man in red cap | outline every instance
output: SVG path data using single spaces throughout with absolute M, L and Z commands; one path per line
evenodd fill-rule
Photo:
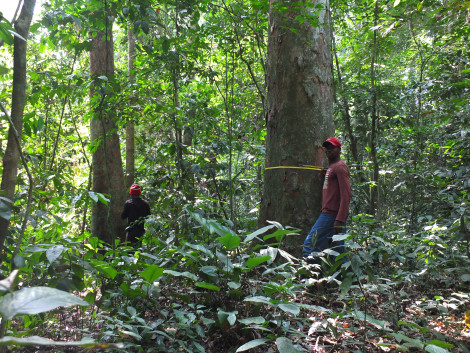
M 133 184 L 130 188 L 129 194 L 131 195 L 131 199 L 127 200 L 124 205 L 124 208 L 122 212 L 121 217 L 123 219 L 128 218 L 127 236 L 127 240 L 132 246 L 136 245 L 139 239 L 145 232 L 144 223 L 145 223 L 145 219 L 150 213 L 150 207 L 148 202 L 140 197 L 141 195 L 141 187 L 137 184 Z
M 344 242 L 342 241 L 332 244 L 332 238 L 334 234 L 344 233 L 346 220 L 349 211 L 349 205 L 351 198 L 351 193 L 349 169 L 345 163 L 340 157 L 341 151 L 341 143 L 336 137 L 331 137 L 323 142 L 323 147 L 329 163 L 329 167 L 326 171 L 322 195 L 322 208 L 321 213 L 305 240 L 303 247 L 303 255 L 309 263 L 315 263 L 316 259 L 310 255 L 313 253 L 318 253 L 333 246 L 334 250 L 341 254 L 344 250 Z

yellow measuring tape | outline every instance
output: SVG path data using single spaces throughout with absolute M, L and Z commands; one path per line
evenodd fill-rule
M 293 166 L 283 166 L 269 167 L 265 168 L 265 170 L 276 169 L 303 169 L 321 171 L 323 168 L 324 167 L 305 165 L 297 167 Z

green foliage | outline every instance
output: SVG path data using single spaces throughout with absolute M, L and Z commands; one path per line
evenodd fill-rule
M 307 266 L 281 249 L 295 230 L 274 222 L 257 230 L 257 208 L 261 199 L 264 157 L 266 80 L 265 74 L 269 3 L 265 1 L 198 1 L 159 1 L 110 2 L 89 1 L 85 4 L 56 0 L 46 3 L 41 20 L 32 25 L 28 45 L 28 90 L 22 137 L 22 147 L 35 180 L 32 209 L 22 242 L 18 242 L 25 213 L 28 183 L 21 167 L 13 200 L 0 197 L 0 217 L 10 221 L 10 231 L 3 251 L 1 291 L 11 287 L 10 264 L 21 270 L 23 287 L 50 287 L 79 293 L 91 307 L 80 315 L 89 320 L 82 331 L 106 342 L 125 342 L 120 351 L 255 351 L 310 351 L 309 340 L 326 335 L 352 350 L 378 350 L 373 338 L 382 337 L 380 345 L 403 351 L 419 349 L 430 352 L 466 350 L 461 317 L 468 305 L 470 230 L 469 196 L 470 178 L 469 158 L 468 41 L 468 3 L 417 0 L 378 2 L 379 22 L 374 25 L 375 1 L 332 0 L 332 22 L 338 59 L 335 75 L 337 101 L 335 117 L 337 132 L 344 142 L 343 155 L 350 166 L 354 198 L 351 206 L 349 232 L 334 239 L 346 241 L 347 253 L 334 258 L 334 250 L 325 252 L 320 266 Z M 121 139 L 128 121 L 136 124 L 136 177 L 152 207 L 141 248 L 110 247 L 88 232 L 91 205 L 111 202 L 109 196 L 90 188 L 90 154 L 98 145 L 88 137 L 88 125 L 98 101 L 90 102 L 89 89 L 94 80 L 102 84 L 100 97 L 108 97 L 105 109 L 114 111 Z M 43 344 L 42 336 L 50 336 L 52 332 L 67 333 L 55 311 L 46 315 L 22 314 L 19 328 L 11 324 L 4 344 Z M 88 64 L 89 34 L 113 25 L 116 77 L 90 78 Z M 10 109 L 12 28 L 3 17 L 0 21 L 0 37 L 7 45 L 0 47 L 0 101 Z M 322 8 L 312 1 L 293 4 L 296 15 L 285 22 L 287 29 L 299 24 L 317 26 Z M 127 67 L 128 28 L 132 28 L 137 35 L 137 51 L 133 70 Z M 378 208 L 370 210 L 371 189 L 379 188 Z M 371 136 L 373 106 L 378 116 L 377 135 Z M 8 125 L 0 125 L 1 140 L 7 141 Z M 371 85 L 372 55 L 375 60 L 375 86 Z M 289 8 L 280 0 L 273 5 L 282 12 Z M 374 161 L 370 142 L 374 137 L 377 155 Z M 352 155 L 353 136 L 357 141 L 357 156 Z M 351 131 L 347 127 L 345 105 L 349 112 Z M 376 33 L 377 52 L 371 51 Z M 374 177 L 376 162 L 379 178 Z

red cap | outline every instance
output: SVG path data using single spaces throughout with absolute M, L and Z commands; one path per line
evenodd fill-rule
M 335 146 L 340 147 L 341 147 L 341 143 L 338 139 L 334 137 L 329 137 L 331 138 L 326 139 L 323 144 L 324 147 L 326 143 L 330 143 Z
M 137 196 L 141 195 L 141 187 L 137 184 L 133 184 L 130 188 L 129 194 L 131 195 L 135 195 Z

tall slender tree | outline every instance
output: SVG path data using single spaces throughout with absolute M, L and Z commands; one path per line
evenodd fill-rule
M 330 36 L 328 0 L 304 1 L 289 4 L 280 0 L 271 0 L 270 5 L 270 12 L 267 69 L 267 112 L 266 167 L 281 166 L 324 165 L 322 142 L 329 136 L 334 134 L 333 113 L 331 40 Z M 295 254 L 299 254 L 302 241 L 313 224 L 320 210 L 322 177 L 319 172 L 300 169 L 274 169 L 265 171 L 264 193 L 260 213 L 260 222 L 268 220 L 277 221 L 286 226 L 294 226 L 303 230 L 302 234 L 291 237 L 285 248 Z
M 126 129 L 126 172 L 125 181 L 126 187 L 130 187 L 134 183 L 135 173 L 135 126 L 134 122 L 133 117 L 129 117 L 127 122 Z M 136 53 L 136 46 L 135 35 L 131 25 L 128 30 L 128 60 L 129 80 L 130 84 L 133 84 L 135 80 L 135 76 L 133 72 L 134 68 L 134 64 Z M 130 103 L 133 104 L 132 100 Z
M 14 41 L 14 58 L 12 100 L 11 118 L 14 126 L 10 126 L 7 145 L 3 160 L 3 171 L 2 176 L 1 189 L 5 197 L 11 200 L 14 200 L 14 193 L 17 180 L 18 168 L 21 146 L 18 145 L 15 135 L 15 128 L 20 138 L 23 127 L 23 117 L 25 105 L 27 78 L 26 79 L 27 60 L 26 56 L 27 52 L 27 40 L 36 2 L 35 0 L 25 0 L 22 7 L 20 14 L 14 25 L 16 31 L 21 37 L 15 36 Z M 8 233 L 9 224 L 9 220 L 0 217 L 0 248 L 3 246 Z

